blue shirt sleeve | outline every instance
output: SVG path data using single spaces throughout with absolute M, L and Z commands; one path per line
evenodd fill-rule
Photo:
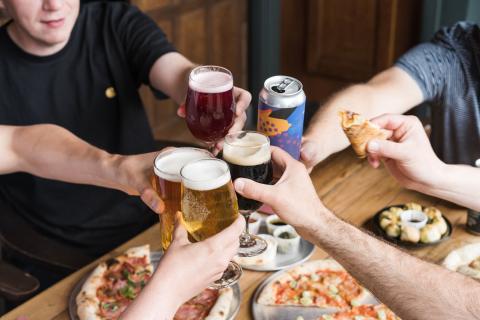
M 434 43 L 429 42 L 418 45 L 410 50 L 398 59 L 395 65 L 408 73 L 416 82 L 422 91 L 424 101 L 434 101 L 440 99 L 452 72 L 452 68 L 458 63 L 457 58 L 454 51 Z

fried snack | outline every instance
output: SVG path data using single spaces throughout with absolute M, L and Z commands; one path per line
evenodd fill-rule
M 368 142 L 373 139 L 380 139 L 384 140 L 387 139 L 387 135 L 385 131 L 382 131 L 380 127 L 370 122 L 369 120 L 365 119 L 360 115 L 356 113 L 348 111 L 340 111 L 339 115 L 341 118 L 341 124 L 344 131 L 351 144 L 353 149 L 357 155 L 361 158 L 365 158 L 367 153 L 366 148 Z
M 409 210 L 422 211 L 422 206 L 420 204 L 413 202 L 409 202 L 411 203 L 406 203 L 404 207 L 406 209 L 404 210 Z
M 414 243 L 418 243 L 420 239 L 420 232 L 418 229 L 411 226 L 402 226 L 400 240 Z

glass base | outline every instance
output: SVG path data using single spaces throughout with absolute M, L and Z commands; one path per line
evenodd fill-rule
M 213 284 L 209 286 L 209 288 L 214 289 L 219 289 L 232 286 L 236 283 L 237 283 L 239 279 L 243 272 L 241 266 L 235 262 L 231 261 L 220 279 L 216 280 Z
M 240 238 L 240 247 L 237 254 L 241 257 L 249 257 L 258 255 L 264 252 L 267 248 L 267 242 L 262 238 L 258 236 L 251 234 L 243 234 Z

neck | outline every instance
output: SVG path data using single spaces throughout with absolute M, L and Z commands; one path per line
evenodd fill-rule
M 67 44 L 69 39 L 66 40 L 60 43 L 52 44 L 48 44 L 40 41 L 31 37 L 20 29 L 20 27 L 13 21 L 7 28 L 8 34 L 14 43 L 24 51 L 30 54 L 37 56 L 47 56 L 52 55 L 62 50 Z

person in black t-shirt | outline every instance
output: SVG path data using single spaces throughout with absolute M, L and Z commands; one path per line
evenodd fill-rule
M 112 153 L 129 155 L 153 151 L 153 139 L 138 92 L 140 84 L 147 84 L 180 104 L 184 101 L 187 88 L 187 76 L 194 64 L 177 52 L 154 22 L 136 8 L 124 3 L 92 2 L 80 7 L 79 0 L 0 0 L 0 5 L 13 20 L 0 29 L 0 125 L 25 125 L 48 123 L 59 125 L 91 144 Z M 91 186 L 70 184 L 37 177 L 24 173 L 16 173 L 0 177 L 0 200 L 15 209 L 22 218 L 42 233 L 80 250 L 94 258 L 127 240 L 157 221 L 157 217 L 138 199 L 117 191 Z M 245 111 L 252 97 L 245 90 L 234 88 L 237 110 L 235 123 L 231 130 L 239 130 L 246 120 Z M 146 201 L 156 201 L 153 190 L 148 188 L 142 192 Z M 179 108 L 178 114 L 184 117 L 185 109 Z

